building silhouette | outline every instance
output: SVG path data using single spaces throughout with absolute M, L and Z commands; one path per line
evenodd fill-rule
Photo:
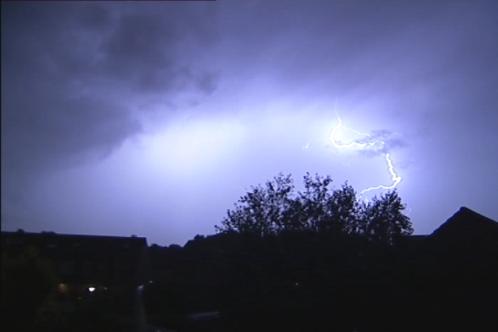
M 53 319 L 45 325 L 50 331 L 67 330 L 67 326 L 80 326 L 82 330 L 105 330 L 137 331 L 136 291 L 143 291 L 146 306 L 142 310 L 148 317 L 148 323 L 181 331 L 273 331 L 277 330 L 298 331 L 306 330 L 323 331 L 498 331 L 498 223 L 466 207 L 462 207 L 430 234 L 405 236 L 386 246 L 359 239 L 343 239 L 311 234 L 295 234 L 290 237 L 254 239 L 235 234 L 220 234 L 209 236 L 197 236 L 184 246 L 147 246 L 146 238 L 57 234 L 53 233 L 2 232 L 2 293 L 2 309 L 8 316 L 2 326 L 40 320 L 40 307 L 47 307 L 47 294 L 54 294 L 62 308 L 75 307 L 72 313 L 59 309 L 60 316 L 74 317 L 57 329 Z M 88 318 L 103 314 L 98 325 L 84 325 Z M 15 330 L 28 331 L 44 325 L 29 324 Z M 92 310 L 81 309 L 80 302 L 86 302 Z
M 91 287 L 101 287 L 122 286 L 135 287 L 144 282 L 147 257 L 147 243 L 145 237 L 130 237 L 104 236 L 86 235 L 58 234 L 53 232 L 31 233 L 18 231 L 16 232 L 2 232 L 2 251 L 9 255 L 14 256 L 29 252 L 30 254 L 47 260 L 53 269 L 60 283 L 68 285 Z

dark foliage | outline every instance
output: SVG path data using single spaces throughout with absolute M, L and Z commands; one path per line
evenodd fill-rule
M 241 197 L 233 210 L 228 210 L 227 216 L 216 229 L 220 232 L 227 233 L 233 232 L 263 236 L 275 235 L 287 232 L 304 232 L 339 233 L 352 236 L 362 236 L 372 241 L 392 244 L 396 237 L 409 235 L 414 231 L 409 218 L 403 214 L 405 207 L 396 191 L 389 192 L 368 202 L 358 199 L 356 193 L 352 187 L 346 183 L 339 189 L 332 190 L 330 186 L 332 182 L 330 177 L 311 176 L 308 172 L 304 177 L 304 190 L 296 192 L 291 175 L 278 175 L 274 179 L 256 187 Z
M 498 323 L 496 319 L 498 290 L 498 224 L 489 220 L 475 222 L 475 214 L 464 209 L 463 222 L 455 222 L 430 236 L 410 236 L 412 229 L 410 221 L 403 213 L 404 207 L 396 191 L 389 192 L 368 202 L 359 201 L 352 187 L 346 184 L 335 190 L 330 189 L 331 179 L 307 174 L 304 178 L 304 190 L 296 191 L 291 177 L 281 175 L 244 195 L 218 228 L 218 234 L 211 236 L 197 236 L 183 247 L 151 248 L 152 276 L 155 282 L 147 287 L 146 306 L 152 323 L 182 331 L 307 331 L 367 332 L 388 331 L 498 331 Z M 219 312 L 217 319 L 201 322 L 189 320 L 190 313 Z
M 55 275 L 52 267 L 48 261 L 40 257 L 37 249 L 29 246 L 26 250 L 14 256 L 10 255 L 6 252 L 2 252 L 2 309 L 4 326 L 15 326 L 20 330 L 30 329 L 38 310 L 49 293 L 55 282 Z
M 433 237 L 416 238 L 404 237 L 389 245 L 359 236 L 309 231 L 296 232 L 283 232 L 262 237 L 255 234 L 231 232 L 205 237 L 199 236 L 187 243 L 182 249 L 156 248 L 153 259 L 157 264 L 152 276 L 155 282 L 147 288 L 146 305 L 151 323 L 181 331 L 360 331 L 494 331 L 498 326 L 496 318 L 498 288 L 496 282 L 498 278 L 498 238 L 496 233 L 492 243 L 465 249 L 455 246 L 448 251 L 446 244 Z M 193 323 L 187 319 L 190 313 L 220 311 L 220 318 L 214 321 Z

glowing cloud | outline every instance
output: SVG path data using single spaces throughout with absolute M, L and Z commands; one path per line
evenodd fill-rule
M 400 183 L 402 179 L 397 172 L 393 163 L 390 155 L 386 150 L 386 143 L 382 138 L 365 133 L 360 132 L 344 126 L 340 117 L 338 117 L 337 122 L 330 134 L 330 140 L 335 148 L 343 150 L 361 151 L 366 152 L 380 153 L 384 156 L 387 166 L 387 170 L 391 176 L 392 182 L 390 185 L 379 185 L 366 188 L 360 191 L 360 195 L 371 191 L 380 190 L 387 190 L 394 189 Z
M 149 164 L 168 174 L 191 176 L 197 174 L 216 168 L 224 162 L 230 154 L 236 153 L 243 137 L 243 127 L 235 121 L 231 121 L 220 119 L 213 120 L 203 119 L 186 121 L 180 121 L 176 124 L 166 127 L 163 131 L 156 134 L 145 137 L 143 143 L 147 152 L 147 159 Z

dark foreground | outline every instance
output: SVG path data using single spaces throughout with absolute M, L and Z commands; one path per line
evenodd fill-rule
M 71 252 L 73 270 L 59 262 L 68 262 L 68 256 L 58 256 L 40 247 L 45 241 L 38 242 L 38 251 L 19 243 L 26 235 L 2 234 L 2 331 L 316 331 L 498 331 L 498 240 L 497 223 L 467 210 L 461 210 L 431 235 L 403 237 L 391 244 L 370 242 L 364 239 L 331 234 L 289 233 L 264 238 L 237 234 L 223 234 L 207 237 L 197 237 L 184 246 L 150 247 L 143 251 L 145 242 L 138 239 L 88 239 L 77 237 L 80 246 Z M 50 246 L 61 246 L 74 242 L 75 238 L 52 235 Z M 85 247 L 85 243 L 92 243 L 94 250 Z

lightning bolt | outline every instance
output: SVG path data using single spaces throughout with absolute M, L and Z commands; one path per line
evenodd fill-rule
M 381 140 L 375 140 L 368 134 L 360 132 L 350 128 L 344 126 L 340 117 L 338 119 L 336 126 L 332 130 L 330 136 L 331 141 L 334 146 L 339 149 L 346 149 L 362 151 L 380 151 L 384 149 L 385 143 Z M 345 135 L 345 132 L 349 132 L 353 134 L 357 138 L 350 138 L 349 141 L 341 137 Z
M 384 153 L 384 157 L 386 161 L 388 170 L 391 176 L 392 181 L 392 185 L 380 185 L 366 188 L 361 191 L 360 194 L 363 194 L 370 191 L 379 190 L 390 190 L 396 188 L 397 185 L 401 182 L 402 178 L 398 175 L 396 170 L 390 157 L 390 153 Z
M 360 132 L 344 126 L 340 117 L 338 117 L 337 122 L 330 134 L 330 140 L 335 148 L 344 150 L 363 151 L 368 151 L 382 153 L 387 165 L 387 170 L 391 176 L 392 182 L 390 185 L 379 185 L 366 188 L 359 193 L 362 194 L 372 191 L 379 190 L 387 190 L 394 189 L 400 183 L 402 179 L 397 172 L 389 153 L 385 151 L 386 144 L 382 139 L 374 137 L 366 133 Z M 346 133 L 350 133 L 349 138 L 345 138 Z

